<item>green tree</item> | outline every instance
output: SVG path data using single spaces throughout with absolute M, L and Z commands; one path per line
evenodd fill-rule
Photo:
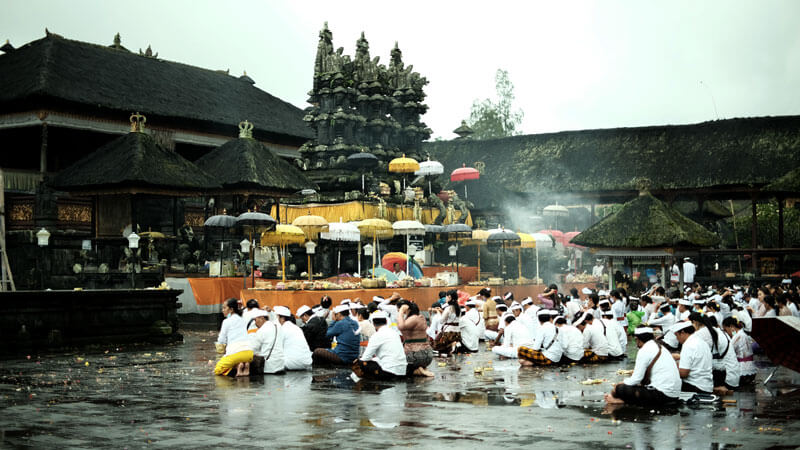
M 497 97 L 496 101 L 487 98 L 481 101 L 475 100 L 472 106 L 468 123 L 473 132 L 472 139 L 489 139 L 516 135 L 521 133 L 518 128 L 522 121 L 524 115 L 521 109 L 512 110 L 512 103 L 514 99 L 514 87 L 506 70 L 498 69 L 496 73 L 495 80 Z

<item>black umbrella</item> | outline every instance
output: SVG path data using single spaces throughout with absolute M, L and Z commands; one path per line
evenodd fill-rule
M 364 169 L 371 170 L 379 165 L 379 161 L 376 155 L 363 151 L 347 156 L 347 164 L 356 169 Z M 362 191 L 365 191 L 364 173 L 362 171 L 361 179 L 362 177 Z
M 255 286 L 254 282 L 255 272 L 254 267 L 255 251 L 255 247 L 252 236 L 255 229 L 264 229 L 267 231 L 271 231 L 275 229 L 277 221 L 268 214 L 257 212 L 247 212 L 239 215 L 236 220 L 236 224 L 241 226 L 250 227 L 250 240 L 252 244 L 250 250 L 252 264 L 251 265 L 253 272 L 253 287 Z
M 431 224 L 427 224 L 425 225 L 424 226 L 425 230 L 425 234 L 435 234 L 442 233 L 444 230 L 444 226 Z
M 789 316 L 778 316 L 780 317 L 758 318 L 753 319 L 751 336 L 762 349 L 773 363 L 781 365 L 795 371 L 800 372 L 800 349 L 795 345 L 787 345 L 797 342 L 800 337 L 800 318 Z M 764 383 L 768 382 L 772 375 L 769 375 Z
M 220 251 L 220 257 L 219 276 L 222 276 L 222 263 L 224 248 L 225 230 L 236 225 L 237 221 L 236 217 L 222 214 L 224 215 L 215 215 L 208 218 L 204 223 L 204 227 L 214 228 L 218 228 L 222 230 L 221 246 Z

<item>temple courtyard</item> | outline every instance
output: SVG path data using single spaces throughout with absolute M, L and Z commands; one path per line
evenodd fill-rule
M 383 448 L 388 446 L 477 448 L 489 445 L 508 448 L 536 445 L 558 448 L 589 446 L 596 448 L 740 448 L 796 447 L 800 412 L 800 374 L 781 367 L 766 386 L 762 383 L 774 367 L 763 357 L 757 360 L 760 369 L 755 388 L 739 392 L 715 404 L 659 410 L 626 407 L 608 411 L 602 395 L 625 377 L 617 371 L 633 369 L 633 360 L 602 365 L 539 369 L 520 368 L 515 360 L 498 361 L 484 348 L 477 354 L 437 360 L 430 366 L 436 378 L 384 383 L 351 380 L 349 369 L 324 369 L 251 379 L 213 377 L 215 330 L 184 331 L 185 343 L 163 346 L 100 347 L 76 352 L 34 355 L 3 361 L 0 370 L 0 447 L 102 447 L 133 448 L 150 447 L 250 447 Z

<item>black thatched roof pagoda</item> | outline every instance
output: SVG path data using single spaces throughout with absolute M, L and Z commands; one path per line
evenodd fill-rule
M 224 144 L 197 160 L 195 164 L 213 176 L 214 180 L 221 185 L 226 193 L 237 194 L 285 195 L 294 193 L 303 189 L 318 189 L 317 185 L 311 181 L 299 170 L 276 155 L 262 143 L 252 138 L 251 132 L 254 125 L 246 121 L 239 124 L 240 136 Z
M 699 224 L 682 215 L 678 211 L 645 192 L 635 199 L 623 205 L 619 211 L 606 217 L 572 239 L 572 243 L 595 248 L 622 248 L 627 249 L 691 247 L 709 247 L 719 243 L 719 237 Z
M 66 111 L 104 115 L 111 118 L 139 110 L 166 126 L 190 122 L 194 128 L 210 132 L 227 130 L 245 116 L 259 125 L 255 132 L 259 138 L 274 137 L 302 142 L 313 136 L 304 123 L 302 110 L 255 87 L 249 77 L 237 78 L 226 73 L 159 59 L 151 55 L 132 53 L 120 45 L 117 38 L 114 46 L 104 46 L 72 40 L 50 33 L 46 37 L 29 43 L 0 56 L 0 72 L 3 76 L 3 88 L 0 92 L 0 112 L 26 111 L 38 108 L 48 108 L 61 104 Z
M 161 195 L 192 195 L 222 187 L 213 177 L 176 153 L 164 148 L 156 142 L 155 138 L 143 132 L 144 117 L 135 115 L 130 118 L 133 124 L 131 132 L 114 140 L 78 161 L 58 174 L 52 183 L 56 188 L 76 194 L 96 194 L 143 193 Z
M 480 199 L 485 198 L 487 202 L 513 194 L 572 194 L 585 197 L 617 201 L 633 197 L 637 191 L 634 178 L 645 177 L 652 181 L 651 191 L 658 195 L 668 191 L 678 194 L 702 193 L 724 199 L 735 198 L 744 192 L 752 193 L 792 169 L 800 167 L 800 115 L 721 120 L 689 125 L 674 125 L 575 131 L 518 136 L 488 140 L 459 139 L 425 143 L 422 149 L 449 168 L 460 167 L 463 162 L 473 166 L 480 161 L 486 165 L 480 182 L 470 186 L 470 199 L 480 206 Z

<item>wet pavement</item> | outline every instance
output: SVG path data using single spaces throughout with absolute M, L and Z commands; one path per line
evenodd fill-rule
M 587 445 L 597 448 L 730 448 L 796 447 L 800 424 L 800 374 L 781 368 L 767 387 L 760 384 L 772 369 L 767 360 L 762 360 L 756 388 L 731 395 L 736 404 L 652 410 L 629 407 L 606 411 L 602 395 L 623 378 L 616 370 L 633 368 L 633 360 L 603 365 L 560 368 L 520 368 L 516 361 L 496 361 L 486 350 L 474 355 L 437 360 L 430 366 L 436 378 L 384 383 L 352 381 L 348 370 L 324 369 L 248 380 L 214 377 L 211 373 L 217 356 L 214 351 L 215 331 L 188 331 L 183 344 L 98 349 L 71 354 L 52 354 L 0 361 L 0 447 L 113 447 L 117 448 L 164 447 L 249 447 L 380 448 L 388 446 L 478 448 L 489 444 L 507 448 L 535 445 L 566 449 Z M 589 379 L 604 380 L 599 384 L 580 384 Z

